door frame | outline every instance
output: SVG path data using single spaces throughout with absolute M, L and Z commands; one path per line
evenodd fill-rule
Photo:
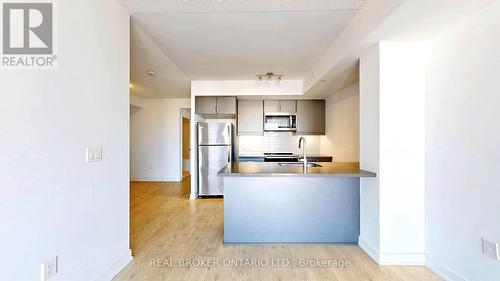
M 190 129 L 191 125 L 191 109 L 189 108 L 180 108 L 179 113 L 179 125 L 180 123 L 179 132 L 180 137 L 179 148 L 179 155 L 180 159 L 179 164 L 179 182 L 183 180 L 183 160 L 184 162 L 183 153 L 183 119 L 188 119 L 190 122 L 190 127 L 189 126 L 190 134 L 190 138 L 192 138 Z M 190 150 L 190 165 L 192 160 L 192 155 Z M 191 150 L 191 140 L 189 146 Z M 190 167 L 190 173 L 192 173 L 191 168 L 191 164 Z

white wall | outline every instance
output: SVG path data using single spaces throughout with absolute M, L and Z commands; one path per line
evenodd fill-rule
M 181 108 L 190 108 L 190 99 L 143 99 L 143 105 L 142 109 L 135 111 L 131 116 L 131 145 L 130 149 L 131 153 L 131 179 L 135 181 L 180 181 L 182 178 L 182 166 L 181 131 L 182 125 Z
M 500 63 L 500 16 L 500 2 L 495 3 L 469 18 L 465 19 L 432 42 L 428 73 L 427 102 L 426 197 L 427 249 L 428 265 L 434 270 L 451 280 L 467 280 L 488 281 L 499 280 L 500 272 L 500 262 L 483 255 L 481 251 L 481 237 L 500 242 L 500 227 L 498 216 L 500 212 L 500 179 L 498 175 L 500 168 L 500 125 L 499 121 L 500 93 L 499 75 Z
M 381 263 L 394 264 L 414 264 L 425 263 L 425 218 L 424 214 L 425 158 L 425 45 L 418 43 L 404 43 L 382 42 L 380 46 L 380 159 L 380 251 Z
M 50 70 L 0 70 L 1 99 L 0 108 L 0 144 L 2 151 L 0 166 L 1 185 L 0 190 L 0 238 L 2 245 L 0 280 L 32 281 L 41 279 L 40 266 L 54 256 L 59 255 L 59 273 L 51 281 L 71 280 L 75 281 L 108 280 L 131 260 L 129 245 L 129 30 L 129 15 L 115 0 L 58 0 L 57 24 L 58 40 L 58 68 Z M 103 158 L 102 162 L 86 163 L 86 147 L 103 147 Z
M 362 179 L 361 184 L 361 222 L 362 226 L 360 244 L 381 264 L 425 264 L 424 186 L 425 174 L 425 137 L 425 45 L 416 43 L 402 43 L 382 42 L 361 59 L 361 89 L 360 93 L 361 105 L 361 165 L 364 170 L 377 171 L 378 179 Z
M 321 154 L 334 156 L 335 161 L 342 162 L 359 162 L 359 83 L 355 82 L 326 99 L 326 135 L 321 137 Z

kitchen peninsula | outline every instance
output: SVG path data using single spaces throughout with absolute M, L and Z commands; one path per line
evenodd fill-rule
M 341 163 L 331 162 L 309 163 L 306 169 L 302 163 L 278 163 L 234 162 L 224 167 L 218 174 L 224 181 L 224 243 L 230 244 L 249 243 L 357 243 L 360 229 L 359 213 L 360 209 L 360 194 L 359 183 L 361 177 L 376 177 L 375 173 L 359 170 L 359 163 Z

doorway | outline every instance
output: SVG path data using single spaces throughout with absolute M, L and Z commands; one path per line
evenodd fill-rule
M 190 176 L 190 119 L 183 114 L 182 119 L 182 180 L 183 180 Z

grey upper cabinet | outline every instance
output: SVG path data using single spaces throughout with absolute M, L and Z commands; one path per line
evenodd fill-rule
M 296 134 L 313 135 L 325 135 L 325 100 L 297 100 L 297 129 Z
M 217 112 L 217 99 L 216 97 L 206 96 L 197 96 L 195 102 L 196 110 L 196 114 L 201 114 L 199 115 L 208 114 L 216 114 Z
M 262 100 L 238 100 L 238 118 L 237 122 L 238 126 L 238 135 L 246 135 L 256 134 L 261 135 L 264 133 L 264 127 L 263 112 L 264 108 Z
M 204 116 L 207 118 L 234 117 L 237 111 L 236 104 L 237 104 L 236 97 L 226 97 L 204 96 L 197 96 L 195 102 L 196 109 L 195 112 L 196 114 Z
M 217 97 L 217 112 L 218 114 L 222 114 L 235 115 L 236 113 L 236 103 L 237 105 L 236 97 Z
M 279 102 L 279 106 L 280 112 L 284 112 L 295 113 L 296 111 L 296 101 L 294 100 L 280 100 Z
M 269 113 L 280 112 L 295 113 L 296 111 L 296 101 L 294 100 L 265 100 L 264 103 L 264 112 Z
M 279 101 L 275 100 L 265 100 L 264 103 L 264 112 L 268 113 L 271 112 L 279 112 Z

